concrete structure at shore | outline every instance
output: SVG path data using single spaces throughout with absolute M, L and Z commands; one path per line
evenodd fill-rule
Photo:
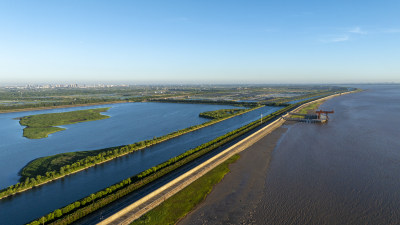
M 328 115 L 329 114 L 334 113 L 334 111 L 325 111 L 319 110 L 312 114 L 305 114 L 289 112 L 289 116 L 283 116 L 283 120 L 284 119 L 288 121 L 294 121 L 312 123 L 323 123 L 327 122 L 329 118 Z M 293 116 L 298 116 L 296 117 L 291 117 Z

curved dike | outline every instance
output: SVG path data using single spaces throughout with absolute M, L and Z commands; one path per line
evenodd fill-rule
M 40 187 L 33 189 L 12 197 L 0 200 L 0 221 L 5 224 L 23 224 L 52 211 L 57 208 L 62 207 L 74 201 L 106 187 L 110 185 L 169 159 L 201 144 L 209 141 L 230 131 L 238 128 L 252 121 L 259 119 L 260 114 L 266 115 L 271 113 L 280 109 L 282 107 L 264 107 L 247 113 L 195 131 L 153 146 L 143 151 L 139 151 L 101 165 L 96 166 Z

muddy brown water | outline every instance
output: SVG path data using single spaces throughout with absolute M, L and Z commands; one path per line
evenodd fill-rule
M 281 128 L 242 153 L 239 161 L 231 166 L 231 172 L 214 189 L 202 204 L 201 204 L 178 224 L 400 224 L 400 118 L 400 85 L 381 85 L 379 86 L 363 86 L 365 92 L 341 96 L 327 101 L 320 107 L 327 110 L 334 109 L 336 114 L 331 115 L 328 123 L 323 125 L 299 123 L 285 126 L 287 131 Z M 275 149 L 273 146 L 279 138 Z

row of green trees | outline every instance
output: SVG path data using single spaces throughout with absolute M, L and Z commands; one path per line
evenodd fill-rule
M 226 100 L 201 100 L 181 99 L 162 99 L 158 98 L 156 99 L 149 99 L 149 101 L 159 102 L 174 103 L 181 103 L 200 104 L 210 104 L 225 105 L 229 105 L 241 107 L 256 107 L 262 105 L 257 102 L 242 102 Z
M 106 103 L 110 103 L 122 101 L 129 102 L 140 102 L 147 101 L 149 97 L 145 96 L 143 97 L 132 97 L 128 99 L 121 100 L 121 99 L 99 98 L 75 98 L 67 100 L 47 101 L 38 101 L 34 103 L 17 104 L 13 104 L 7 105 L 0 104 L 0 110 L 10 110 L 25 109 L 29 108 L 48 107 L 64 106 L 79 105 L 85 104 Z
M 277 118 L 288 111 L 312 100 L 308 100 L 303 102 L 291 105 L 277 111 L 262 118 L 237 129 L 215 139 L 209 142 L 205 143 L 178 156 L 172 158 L 165 162 L 144 171 L 136 175 L 118 183 L 119 187 L 113 185 L 76 202 L 68 205 L 72 210 L 64 210 L 66 213 L 58 217 L 53 216 L 56 212 L 62 212 L 65 207 L 61 209 L 58 209 L 47 215 L 29 223 L 29 225 L 49 224 L 60 225 L 70 224 L 90 213 L 136 190 L 141 187 L 188 163 L 213 150 L 254 129 Z M 91 205 L 83 204 L 83 201 L 88 202 L 88 200 L 92 200 Z M 111 187 L 115 187 L 114 191 L 110 191 Z
M 79 99 L 80 98 L 72 100 L 66 101 L 59 101 L 51 102 L 41 101 L 43 102 L 38 101 L 37 103 L 17 104 L 7 105 L 0 105 L 0 110 L 12 110 L 29 108 L 46 107 L 65 106 L 82 104 L 97 103 L 111 102 L 113 100 L 108 99 L 96 98 L 91 98 Z
M 202 124 L 196 125 L 176 131 L 160 137 L 156 137 L 150 140 L 141 141 L 133 144 L 103 149 L 105 150 L 97 150 L 99 153 L 93 156 L 88 156 L 84 158 L 67 165 L 61 166 L 58 170 L 42 171 L 34 177 L 30 177 L 31 174 L 37 174 L 37 172 L 30 169 L 29 164 L 21 170 L 22 179 L 25 182 L 20 182 L 14 185 L 12 185 L 4 189 L 0 190 L 0 198 L 6 197 L 11 195 L 54 180 L 70 174 L 93 166 L 129 153 L 140 150 L 153 145 L 201 128 L 217 123 L 226 118 L 208 121 Z M 240 113 L 247 112 L 256 108 L 248 109 Z M 30 162 L 35 164 L 35 161 Z
M 343 88 L 335 87 L 330 90 L 318 91 L 317 92 L 308 94 L 291 97 L 282 97 L 260 102 L 262 104 L 269 105 L 271 104 L 284 105 L 288 102 L 298 100 L 309 98 L 322 97 L 330 95 L 337 93 L 344 92 L 348 90 L 347 88 Z M 274 102 L 269 102 L 272 101 Z
M 219 109 L 221 110 L 208 111 L 200 113 L 199 116 L 200 117 L 211 119 L 220 119 L 228 117 L 241 112 L 245 111 L 247 109 Z
M 131 183 L 131 179 L 128 178 L 103 190 L 92 194 L 84 198 L 74 202 L 60 209 L 57 209 L 50 213 L 44 216 L 39 219 L 28 224 L 32 225 L 36 225 L 47 224 L 52 221 L 55 221 L 64 216 L 63 220 L 68 220 L 74 221 L 88 214 L 94 210 L 98 204 L 98 200 L 105 196 L 109 196 L 113 194 L 117 191 Z M 79 214 L 75 215 L 71 212 L 76 212 L 79 208 Z M 69 215 L 66 219 L 65 215 Z

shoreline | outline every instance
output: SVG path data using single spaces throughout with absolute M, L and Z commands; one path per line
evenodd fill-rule
M 213 187 L 211 191 L 202 202 L 193 209 L 184 217 L 180 219 L 175 223 L 179 225 L 200 224 L 236 224 L 232 222 L 245 222 L 239 218 L 244 208 L 251 209 L 253 204 L 246 204 L 247 195 L 254 195 L 262 191 L 263 183 L 264 183 L 271 160 L 273 151 L 279 143 L 280 139 L 284 136 L 288 129 L 282 126 L 276 129 L 245 150 L 239 153 L 240 158 L 229 166 L 230 172 L 224 176 L 222 180 Z M 219 217 L 218 212 L 228 210 L 232 212 L 229 217 Z M 236 191 L 246 189 L 246 193 Z M 253 172 L 254 165 L 258 166 Z M 238 175 L 245 179 L 238 179 Z M 215 221 L 215 218 L 219 218 L 220 221 Z M 251 223 L 252 221 L 244 221 Z
M 234 155 L 243 151 L 267 135 L 277 128 L 278 128 L 285 122 L 281 117 L 266 125 L 259 130 L 253 133 L 231 146 L 209 159 L 166 184 L 147 195 L 127 206 L 99 223 L 99 225 L 120 224 L 129 224 L 157 206 L 176 193 L 177 193 L 196 180 Z
M 201 176 L 208 171 L 226 160 L 227 155 L 236 154 L 255 144 L 265 136 L 274 130 L 281 127 L 285 122 L 282 115 L 271 123 L 266 125 L 258 131 L 249 136 L 232 146 L 210 159 L 193 169 L 180 176 L 144 197 L 121 210 L 99 223 L 100 224 L 116 224 L 121 223 L 128 224 L 146 213 L 167 199 L 198 178 L 200 172 Z M 292 111 L 304 107 L 317 101 L 325 100 L 340 95 L 352 93 L 353 91 L 340 93 L 327 96 L 305 103 L 291 110 Z M 288 115 L 287 111 L 283 116 Z
M 139 213 L 132 212 L 129 208 L 136 207 L 133 205 L 142 204 L 140 202 L 147 201 L 144 199 L 152 200 L 148 198 L 161 190 L 159 189 L 173 188 L 169 192 L 167 189 L 167 193 L 159 193 L 164 196 L 155 201 L 160 201 L 160 203 L 175 193 L 179 191 L 183 187 L 187 185 L 192 182 L 191 179 L 197 179 L 196 176 L 200 176 L 221 163 L 225 161 L 231 154 L 235 154 L 244 150 L 255 143 L 257 143 L 261 138 L 267 134 L 271 133 L 274 129 L 278 128 L 285 122 L 282 116 L 283 114 L 287 115 L 287 111 L 295 108 L 302 107 L 317 101 L 328 98 L 327 96 L 322 98 L 298 105 L 290 106 L 284 110 L 278 110 L 277 113 L 273 113 L 271 118 L 267 117 L 267 119 L 264 123 L 268 121 L 268 118 L 274 121 L 259 130 L 225 150 L 197 167 L 160 188 L 148 195 L 144 197 L 140 200 L 127 207 L 123 211 L 127 210 L 129 214 L 133 213 L 132 217 L 128 216 L 130 221 L 134 217 L 141 216 L 137 214 L 141 214 L 144 213 L 148 210 L 155 206 L 155 205 L 150 202 L 149 201 L 150 205 L 144 207 L 145 211 L 140 210 L 143 209 L 143 206 L 139 206 Z M 346 93 L 339 93 L 328 97 L 332 97 Z M 189 180 L 183 179 L 182 181 L 182 177 L 188 177 Z M 259 123 L 250 123 L 254 125 Z M 174 188 L 175 184 L 179 186 Z M 190 174 L 194 175 L 189 178 Z M 158 195 L 153 197 L 158 198 Z M 124 212 L 120 212 L 116 214 L 123 213 Z M 115 217 L 116 215 L 110 216 Z
M 172 135 L 170 137 L 159 141 L 153 144 L 150 144 L 131 152 L 127 152 L 113 158 L 107 159 L 103 161 L 95 163 L 94 164 L 87 167 L 81 168 L 67 174 L 62 175 L 58 177 L 45 181 L 42 183 L 35 185 L 31 187 L 25 188 L 9 195 L 7 195 L 0 197 L 0 200 L 29 190 L 40 186 L 57 180 L 62 178 L 82 171 L 110 161 L 127 155 L 138 151 L 144 150 L 149 147 L 153 145 L 161 143 L 180 136 L 200 129 L 210 126 L 223 121 L 243 114 L 263 107 L 265 106 L 258 106 L 260 107 L 249 108 L 245 111 L 224 118 L 206 121 L 205 123 L 197 125 L 198 127 L 185 131 L 181 133 L 177 133 L 173 132 L 165 135 L 164 136 Z M 10 187 L 10 186 L 4 188 L 0 190 L 5 190 Z M 24 166 L 21 170 L 25 168 L 27 166 Z M 37 159 L 33 159 L 31 162 Z M 93 150 L 91 151 L 95 151 L 97 150 Z M 171 134 L 176 133 L 173 135 Z M 160 138 L 163 137 L 162 135 Z
M 0 113 L 12 113 L 30 111 L 36 111 L 52 109 L 65 108 L 69 108 L 87 106 L 105 105 L 109 104 L 128 103 L 130 103 L 130 101 L 112 101 L 110 102 L 92 103 L 81 104 L 69 105 L 52 106 L 44 107 L 25 108 L 21 109 L 3 110 L 0 110 Z
M 285 125 L 292 125 L 298 122 L 285 121 L 282 125 L 245 150 L 239 153 L 240 157 L 236 162 L 230 165 L 230 171 L 220 182 L 215 185 L 205 199 L 192 210 L 184 217 L 178 220 L 176 224 L 182 225 L 197 224 L 234 224 L 238 223 L 251 224 L 255 222 L 253 217 L 255 209 L 260 200 L 258 197 L 262 195 L 268 173 L 274 150 L 280 143 L 282 139 L 290 128 L 285 127 Z M 332 95 L 305 104 L 292 111 L 297 112 L 313 103 L 318 102 L 318 106 L 330 99 L 339 95 Z M 355 92 L 346 92 L 341 95 L 348 94 Z M 218 217 L 218 221 L 214 220 Z

